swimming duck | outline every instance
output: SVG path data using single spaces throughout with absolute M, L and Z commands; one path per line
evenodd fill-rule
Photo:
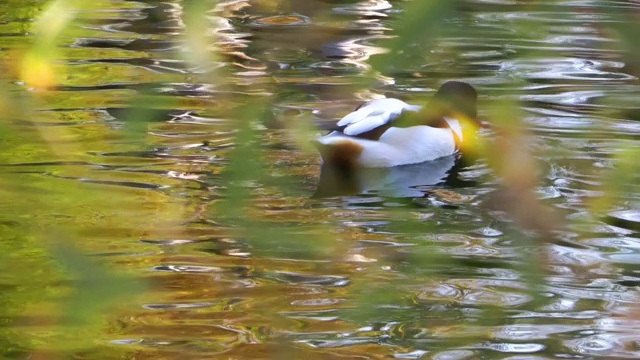
M 392 167 L 429 161 L 455 154 L 463 147 L 464 141 L 473 136 L 481 124 L 477 118 L 477 92 L 470 84 L 457 81 L 450 81 L 443 84 L 426 107 L 408 104 L 400 100 L 391 98 L 376 99 L 359 106 L 356 110 L 342 118 L 330 133 L 316 140 L 324 164 L 332 164 L 342 167 Z

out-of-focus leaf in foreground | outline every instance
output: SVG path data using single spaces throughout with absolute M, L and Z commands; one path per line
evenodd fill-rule
M 145 287 L 144 283 L 122 275 L 117 274 L 96 261 L 88 257 L 69 245 L 62 244 L 58 240 L 58 244 L 52 250 L 53 257 L 60 264 L 63 269 L 72 279 L 72 291 L 68 298 L 64 299 L 60 321 L 62 326 L 69 326 L 89 332 L 93 330 L 98 331 L 104 324 L 100 317 L 109 309 L 109 314 L 117 304 L 125 299 L 129 299 L 144 291 Z M 60 344 L 63 349 L 68 350 L 75 348 L 81 348 L 87 345 L 78 338 L 62 340 Z
M 57 46 L 57 41 L 63 32 L 69 28 L 70 23 L 74 20 L 77 15 L 78 11 L 86 7 L 90 2 L 86 0 L 57 0 L 49 3 L 34 25 L 34 32 L 38 35 L 34 44 L 25 55 L 23 59 L 20 72 L 22 80 L 28 85 L 34 88 L 41 89 L 46 89 L 56 84 L 58 79 L 61 75 L 63 68 L 62 66 L 56 66 L 55 62 L 59 57 L 59 52 Z

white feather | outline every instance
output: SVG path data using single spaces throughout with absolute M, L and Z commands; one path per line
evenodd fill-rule
M 372 115 L 368 116 L 365 120 L 356 122 L 347 126 L 343 131 L 344 135 L 354 136 L 365 133 L 388 123 L 390 120 L 386 114 L 382 114 L 380 115 Z
M 382 99 L 375 99 L 365 104 L 355 111 L 347 115 L 336 124 L 340 127 L 345 126 L 347 127 L 343 130 L 344 134 L 354 136 L 367 132 L 384 125 L 398 118 L 403 111 L 417 111 L 421 108 L 420 106 L 410 105 L 400 100 L 391 98 L 386 98 Z

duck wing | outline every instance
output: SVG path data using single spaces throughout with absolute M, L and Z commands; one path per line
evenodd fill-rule
M 353 112 L 347 115 L 338 122 L 335 130 L 349 136 L 368 138 L 377 138 L 388 129 L 395 120 L 401 117 L 404 112 L 416 112 L 420 110 L 421 106 L 411 105 L 400 100 L 391 98 L 385 98 L 383 99 L 375 99 L 360 106 Z

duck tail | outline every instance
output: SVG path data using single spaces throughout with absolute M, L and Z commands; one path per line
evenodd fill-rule
M 315 198 L 320 198 L 338 196 L 352 194 L 358 192 L 359 176 L 359 166 L 357 160 L 359 152 L 353 152 L 353 143 L 347 141 L 335 143 L 326 144 L 320 141 L 315 141 L 314 144 L 318 149 L 323 161 L 318 186 L 313 196 Z
M 325 143 L 320 139 L 314 144 L 318 149 L 324 164 L 336 168 L 347 170 L 353 170 L 359 167 L 358 159 L 363 150 L 362 146 L 354 142 L 347 140 L 343 140 L 327 143 Z

